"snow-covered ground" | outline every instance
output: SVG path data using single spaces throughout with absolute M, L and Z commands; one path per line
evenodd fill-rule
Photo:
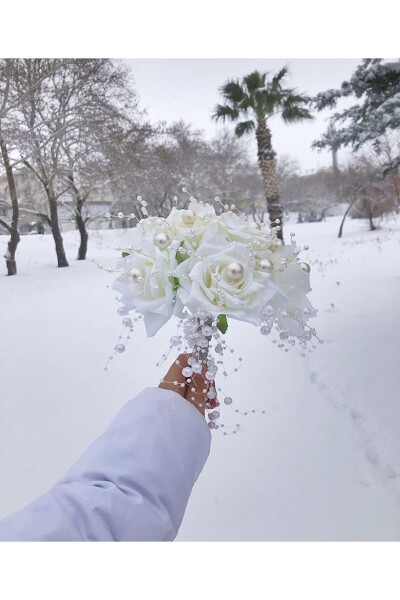
M 307 261 L 312 265 L 312 303 L 320 310 L 314 325 L 325 343 L 302 359 L 297 352 L 283 353 L 251 326 L 231 321 L 227 340 L 244 358 L 241 370 L 228 379 L 226 392 L 233 396 L 237 408 L 266 409 L 269 414 L 238 417 L 223 404 L 223 421 L 228 424 L 241 423 L 240 433 L 227 437 L 214 432 L 211 455 L 191 497 L 178 540 L 400 540 L 400 320 L 400 222 L 386 221 L 378 231 L 370 232 L 363 221 L 348 221 L 342 241 L 336 238 L 340 217 L 331 217 L 323 223 L 286 226 L 296 232 L 298 243 L 310 245 Z M 71 268 L 57 270 L 51 236 L 24 236 L 18 251 L 18 277 L 6 278 L 4 260 L 0 264 L 0 518 L 20 508 L 45 491 L 101 432 L 123 404 L 145 386 L 157 385 L 161 374 L 155 365 L 176 329 L 171 322 L 155 338 L 147 340 L 143 329 L 138 327 L 127 351 L 112 362 L 109 372 L 102 370 L 121 330 L 113 292 L 105 286 L 115 277 L 97 268 L 92 262 L 76 262 L 77 234 L 71 231 L 63 236 Z M 105 264 L 114 264 L 115 246 L 129 244 L 129 230 L 92 232 L 88 255 Z M 0 235 L 0 256 L 4 253 L 7 237 Z

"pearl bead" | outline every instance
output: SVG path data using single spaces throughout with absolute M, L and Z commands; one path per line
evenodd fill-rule
M 197 345 L 201 348 L 207 348 L 209 344 L 208 339 L 203 336 L 202 336 L 197 339 Z
M 261 315 L 263 319 L 267 319 L 275 315 L 275 309 L 270 305 L 266 305 L 262 310 Z
M 132 320 L 130 318 L 126 317 L 127 318 L 124 318 L 122 322 L 125 327 L 131 327 L 132 325 Z
M 211 336 L 213 332 L 212 328 L 208 325 L 204 325 L 202 328 L 202 334 L 205 336 Z
M 161 232 L 157 234 L 156 234 L 153 240 L 154 244 L 159 247 L 160 250 L 164 250 L 167 248 L 171 241 L 168 235 L 162 232 Z
M 208 415 L 209 419 L 213 421 L 219 418 L 220 416 L 220 415 L 219 411 L 214 411 Z
M 182 369 L 182 375 L 186 378 L 190 377 L 192 374 L 192 369 L 189 367 L 184 367 L 186 368 Z
M 125 345 L 121 344 L 117 344 L 114 349 L 115 349 L 115 351 L 119 353 L 123 353 L 125 350 Z
M 284 242 L 282 240 L 278 239 L 274 242 L 275 249 L 279 248 L 283 246 L 284 246 Z
M 182 222 L 186 225 L 193 225 L 196 219 L 196 214 L 194 211 L 190 210 L 183 210 L 182 213 Z
M 225 397 L 224 402 L 227 405 L 231 405 L 232 403 L 232 398 L 230 397 Z
M 192 333 L 195 327 L 193 323 L 189 321 L 185 321 L 183 327 L 184 332 L 187 334 L 188 334 Z
M 144 275 L 144 273 L 142 269 L 138 267 L 133 267 L 127 271 L 127 276 L 130 282 L 135 283 L 139 283 L 142 279 Z
M 123 316 L 123 315 L 127 315 L 129 311 L 124 307 L 122 306 L 117 309 L 117 311 L 118 315 Z
M 244 270 L 243 266 L 239 263 L 235 262 L 232 262 L 227 265 L 225 269 L 225 273 L 226 277 L 229 282 L 237 282 L 243 278 L 244 274 Z
M 299 265 L 302 270 L 307 273 L 310 273 L 311 269 L 310 265 L 304 262 L 300 262 Z
M 256 264 L 256 269 L 263 272 L 268 273 L 272 273 L 273 271 L 274 266 L 272 262 L 268 259 L 267 258 L 263 258 L 263 259 L 258 260 Z
M 270 327 L 269 327 L 265 325 L 261 327 L 260 331 L 262 335 L 269 335 L 271 331 Z

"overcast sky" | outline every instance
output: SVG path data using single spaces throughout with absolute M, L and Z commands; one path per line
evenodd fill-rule
M 172 122 L 182 118 L 204 132 L 210 139 L 222 125 L 217 124 L 210 118 L 214 107 L 220 100 L 218 89 L 229 78 L 242 76 L 254 70 L 277 72 L 284 64 L 289 64 L 291 76 L 288 80 L 289 85 L 311 95 L 332 88 L 339 87 L 342 82 L 350 76 L 362 59 L 124 59 L 133 72 L 142 107 L 146 109 L 151 121 L 164 120 Z M 284 125 L 277 116 L 271 120 L 274 146 L 278 154 L 288 154 L 299 161 L 304 172 L 332 163 L 328 152 L 318 152 L 311 150 L 310 145 L 326 128 L 326 118 L 329 112 L 317 113 L 313 122 L 305 122 L 294 125 Z M 249 137 L 249 150 L 255 153 L 255 142 Z M 343 152 L 339 154 L 339 160 L 346 160 L 348 154 Z

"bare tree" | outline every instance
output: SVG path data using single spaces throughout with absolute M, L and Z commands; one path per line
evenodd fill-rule
M 338 237 L 342 237 L 345 220 L 350 215 L 354 217 L 364 218 L 368 219 L 369 225 L 372 231 L 377 229 L 373 219 L 396 210 L 396 201 L 394 193 L 387 188 L 387 178 L 381 181 L 380 174 L 380 166 L 377 161 L 376 153 L 364 151 L 366 152 L 356 155 L 341 172 L 342 188 L 342 198 L 348 202 L 338 233 Z
M 59 174 L 67 190 L 66 194 L 72 195 L 74 207 L 71 211 L 80 234 L 80 244 L 78 252 L 78 260 L 85 260 L 87 251 L 88 235 L 86 224 L 95 217 L 88 207 L 88 199 L 101 195 L 105 202 L 113 202 L 112 193 L 112 184 L 119 178 L 124 176 L 120 160 L 125 150 L 130 159 L 130 165 L 123 159 L 123 168 L 132 168 L 137 147 L 148 131 L 148 126 L 144 123 L 138 107 L 137 95 L 133 88 L 128 70 L 123 65 L 108 59 L 79 61 L 73 66 L 76 82 L 76 96 L 79 92 L 79 125 L 62 130 L 60 134 L 61 158 L 59 169 Z M 59 99 L 61 104 L 64 91 L 61 87 L 55 91 L 61 95 Z
M 56 188 L 57 170 L 60 158 L 59 132 L 71 126 L 77 117 L 75 107 L 69 106 L 71 97 L 67 90 L 70 84 L 62 67 L 65 63 L 64 59 L 24 59 L 16 61 L 12 82 L 13 88 L 18 97 L 26 96 L 26 101 L 21 104 L 18 111 L 14 116 L 12 124 L 12 133 L 20 155 L 20 160 L 37 178 L 43 187 L 48 201 L 49 209 L 49 218 L 54 239 L 59 268 L 68 266 L 62 239 L 58 215 L 57 201 L 64 191 Z M 65 87 L 66 92 L 64 102 L 60 103 L 55 97 L 54 89 L 60 85 Z
M 5 219 L 0 219 L 0 224 L 7 229 L 10 234 L 10 239 L 8 243 L 7 250 L 4 256 L 6 260 L 7 271 L 9 276 L 17 274 L 17 265 L 15 256 L 18 244 L 20 240 L 20 235 L 18 230 L 19 212 L 19 206 L 13 170 L 11 164 L 7 145 L 0 133 L 0 142 L 1 154 L 5 169 L 7 178 L 12 210 L 11 222 L 9 224 Z M 1 129 L 1 120 L 0 122 L 0 131 Z
M 8 276 L 17 274 L 16 252 L 20 239 L 20 235 L 18 230 L 19 214 L 19 208 L 17 192 L 12 164 L 10 157 L 7 141 L 7 134 L 4 128 L 4 122 L 10 112 L 16 108 L 18 104 L 15 97 L 12 92 L 11 81 L 15 61 L 12 59 L 0 59 L 0 142 L 1 156 L 7 178 L 11 209 L 11 218 L 9 223 L 4 219 L 0 220 L 1 225 L 10 233 L 10 238 L 5 256 Z
M 75 205 L 74 214 L 81 236 L 81 246 L 79 255 L 82 259 L 86 254 L 87 236 L 82 210 L 91 190 L 99 185 L 99 179 L 104 183 L 109 175 L 104 168 L 104 153 L 101 146 L 107 128 L 111 131 L 111 121 L 116 119 L 129 121 L 129 111 L 135 106 L 136 98 L 128 84 L 128 70 L 110 59 L 25 59 L 18 62 L 18 68 L 13 77 L 13 85 L 17 95 L 26 94 L 26 89 L 31 89 L 26 101 L 19 108 L 13 122 L 13 134 L 17 142 L 21 162 L 32 172 L 42 186 L 47 198 L 50 221 L 59 267 L 68 266 L 59 222 L 58 205 L 69 195 L 73 197 Z

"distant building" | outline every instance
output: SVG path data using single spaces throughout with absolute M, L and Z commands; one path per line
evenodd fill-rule
M 15 172 L 15 179 L 20 206 L 19 229 L 21 234 L 41 232 L 51 232 L 46 219 L 35 213 L 37 211 L 49 216 L 47 200 L 40 186 L 29 170 L 24 168 Z M 111 190 L 105 187 L 91 191 L 84 206 L 84 216 L 92 219 L 88 224 L 88 228 L 103 229 L 117 227 L 121 227 L 121 223 L 114 220 L 110 221 L 104 218 L 110 208 L 113 198 Z M 70 193 L 66 192 L 58 202 L 58 212 L 61 230 L 66 231 L 76 229 L 74 214 L 74 199 Z M 5 173 L 0 178 L 0 215 L 5 221 L 10 222 L 13 210 L 8 205 L 10 201 L 8 183 Z M 4 228 L 0 226 L 0 233 L 9 233 Z M 117 206 L 112 212 L 117 212 L 122 209 Z

